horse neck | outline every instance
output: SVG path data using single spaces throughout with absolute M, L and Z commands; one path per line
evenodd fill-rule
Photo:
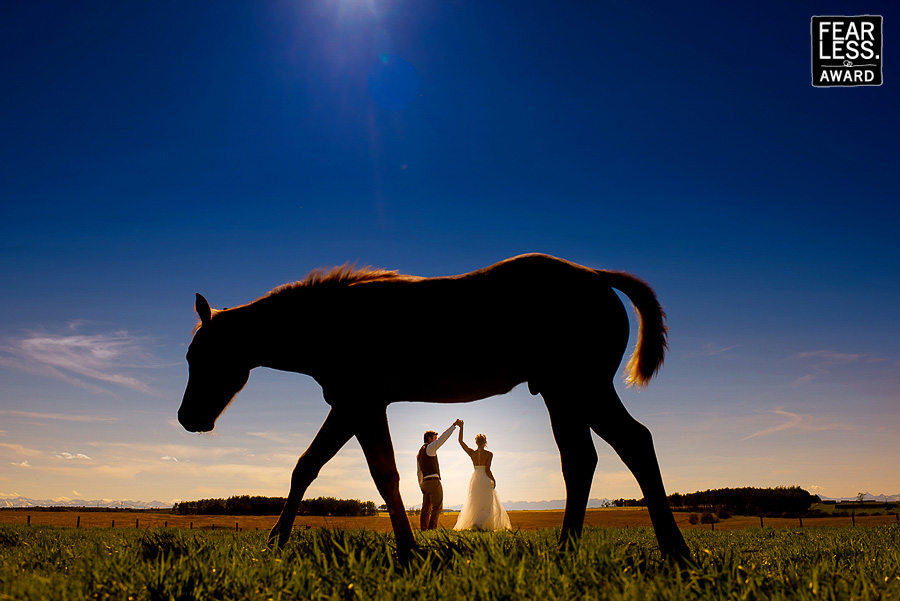
M 303 337 L 303 333 L 297 331 L 297 323 L 284 312 L 285 306 L 263 299 L 231 310 L 233 322 L 234 341 L 251 367 L 266 367 L 279 370 L 310 374 L 310 367 L 304 357 L 299 354 L 308 341 Z
M 277 328 L 277 324 L 273 323 L 266 311 L 259 308 L 256 303 L 253 303 L 225 311 L 229 330 L 230 345 L 233 353 L 242 355 L 242 360 L 252 368 L 259 367 L 274 367 L 272 357 L 278 354 L 272 350 L 275 343 Z

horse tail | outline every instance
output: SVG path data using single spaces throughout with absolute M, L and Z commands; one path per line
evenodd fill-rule
M 663 364 L 665 352 L 667 348 L 667 336 L 666 315 L 661 306 L 653 289 L 644 281 L 628 273 L 615 271 L 597 270 L 598 273 L 606 277 L 610 286 L 623 292 L 632 302 L 638 315 L 639 327 L 635 349 L 626 366 L 626 381 L 629 386 L 645 387 Z

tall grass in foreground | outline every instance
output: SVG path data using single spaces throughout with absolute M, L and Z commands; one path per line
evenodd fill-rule
M 396 564 L 393 535 L 367 531 L 309 530 L 295 532 L 284 551 L 267 550 L 264 532 L 235 533 L 165 529 L 139 531 L 132 529 L 63 529 L 47 527 L 0 526 L 0 599 L 118 599 L 125 600 L 248 599 L 407 599 L 438 600 L 539 599 L 543 601 L 581 599 L 643 600 L 648 599 L 900 599 L 900 527 L 850 528 L 764 529 L 718 532 L 691 530 L 684 532 L 697 565 L 683 572 L 661 563 L 652 530 L 587 528 L 579 551 L 561 555 L 555 549 L 558 530 L 512 533 L 458 533 L 447 531 L 417 535 L 423 552 L 407 569 Z

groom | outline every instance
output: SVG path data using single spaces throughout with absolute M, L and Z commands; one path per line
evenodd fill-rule
M 420 530 L 436 529 L 438 520 L 442 510 L 443 492 L 437 455 L 437 450 L 447 441 L 457 425 L 462 425 L 462 420 L 457 419 L 439 438 L 437 433 L 429 430 L 424 435 L 424 442 L 417 455 L 417 472 L 419 484 L 423 494 L 423 499 L 420 517 Z

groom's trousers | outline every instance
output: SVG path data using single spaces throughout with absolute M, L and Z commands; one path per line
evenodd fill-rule
M 422 481 L 421 487 L 423 494 L 423 499 L 420 517 L 420 530 L 426 530 L 436 529 L 439 517 L 442 512 L 443 492 L 441 482 L 439 478 L 428 478 Z

